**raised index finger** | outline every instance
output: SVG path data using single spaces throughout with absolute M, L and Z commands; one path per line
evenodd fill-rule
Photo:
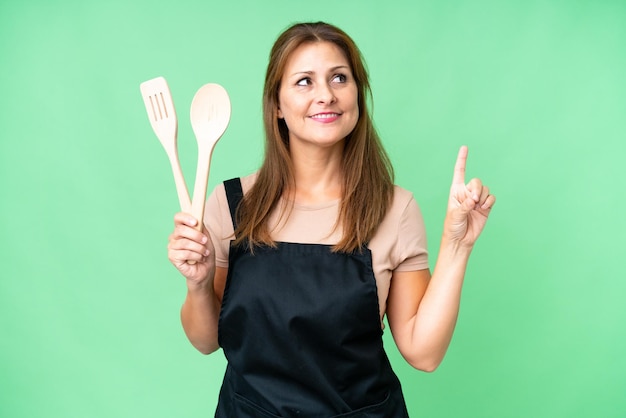
M 457 159 L 454 170 L 453 184 L 460 184 L 465 185 L 465 177 L 466 163 L 468 152 L 467 146 L 461 146 L 458 154 Z

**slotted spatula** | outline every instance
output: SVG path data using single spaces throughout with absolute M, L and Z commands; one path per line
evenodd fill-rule
M 191 208 L 191 201 L 181 168 L 179 161 L 177 149 L 177 118 L 171 94 L 166 80 L 162 77 L 158 77 L 141 83 L 140 88 L 151 125 L 153 130 L 163 146 L 168 156 L 173 173 L 181 210 L 188 213 Z

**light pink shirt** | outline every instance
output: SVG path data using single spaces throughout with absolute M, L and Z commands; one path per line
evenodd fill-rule
M 372 254 L 372 262 L 378 290 L 379 305 L 381 322 L 384 315 L 393 271 L 415 271 L 429 268 L 428 261 L 426 235 L 422 215 L 417 203 L 410 192 L 395 185 L 393 202 L 378 229 L 368 244 Z M 307 206 L 295 204 L 288 217 L 279 218 L 280 210 L 276 210 L 268 223 L 274 241 L 316 244 L 335 244 L 340 240 L 342 232 L 341 226 L 334 228 L 339 210 L 339 200 L 322 204 Z M 215 246 L 217 266 L 227 268 L 230 243 L 234 236 L 233 227 L 225 192 L 224 186 L 221 182 L 209 196 L 205 212 L 205 224 L 208 228 Z M 244 194 L 250 189 L 256 178 L 256 174 L 241 178 Z

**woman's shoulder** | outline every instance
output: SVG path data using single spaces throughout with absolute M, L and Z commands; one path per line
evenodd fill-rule
M 407 220 L 411 222 L 421 222 L 422 217 L 421 210 L 412 192 L 399 186 L 395 185 L 394 190 L 393 199 L 381 224 L 382 229 L 392 229 L 394 230 L 406 227 Z
M 247 175 L 240 178 L 244 195 L 254 184 L 258 176 L 258 172 L 254 172 L 252 173 Z
M 208 198 L 208 205 L 214 208 L 222 207 L 227 208 L 227 203 L 226 192 L 224 182 L 221 182 L 216 185 L 211 193 Z M 239 176 L 244 194 L 251 188 L 256 180 L 257 176 L 256 172 L 241 177 Z
M 392 202 L 389 209 L 391 211 L 402 211 L 406 208 L 409 203 L 416 203 L 414 196 L 412 192 L 397 185 L 394 185 L 394 190 Z
M 254 184 L 258 176 L 258 172 L 256 172 L 240 177 L 239 178 L 242 186 L 242 190 L 246 193 Z M 221 196 L 225 196 L 225 187 L 224 183 L 229 180 L 225 180 L 216 185 L 212 193 Z
M 394 185 L 394 200 L 397 199 L 403 199 L 405 200 L 413 198 L 413 193 L 410 191 L 398 185 Z

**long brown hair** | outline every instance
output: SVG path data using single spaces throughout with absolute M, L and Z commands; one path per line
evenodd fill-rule
M 287 61 L 293 51 L 304 43 L 329 42 L 340 48 L 349 63 L 357 86 L 359 115 L 355 128 L 345 139 L 342 167 L 343 173 L 343 189 L 338 224 L 343 225 L 343 238 L 334 246 L 333 251 L 348 252 L 360 249 L 370 240 L 386 213 L 393 195 L 393 169 L 371 120 L 367 104 L 371 97 L 368 75 L 360 52 L 353 40 L 339 28 L 323 22 L 311 23 L 301 23 L 291 26 L 278 37 L 271 51 L 265 81 L 263 100 L 263 111 L 265 134 L 265 157 L 254 184 L 243 200 L 237 211 L 238 226 L 236 243 L 247 242 L 252 248 L 257 245 L 275 245 L 267 224 L 271 214 L 277 208 L 284 193 L 294 187 L 293 167 L 289 149 L 289 133 L 284 120 L 277 117 L 279 87 Z M 289 214 L 283 212 L 281 216 Z

